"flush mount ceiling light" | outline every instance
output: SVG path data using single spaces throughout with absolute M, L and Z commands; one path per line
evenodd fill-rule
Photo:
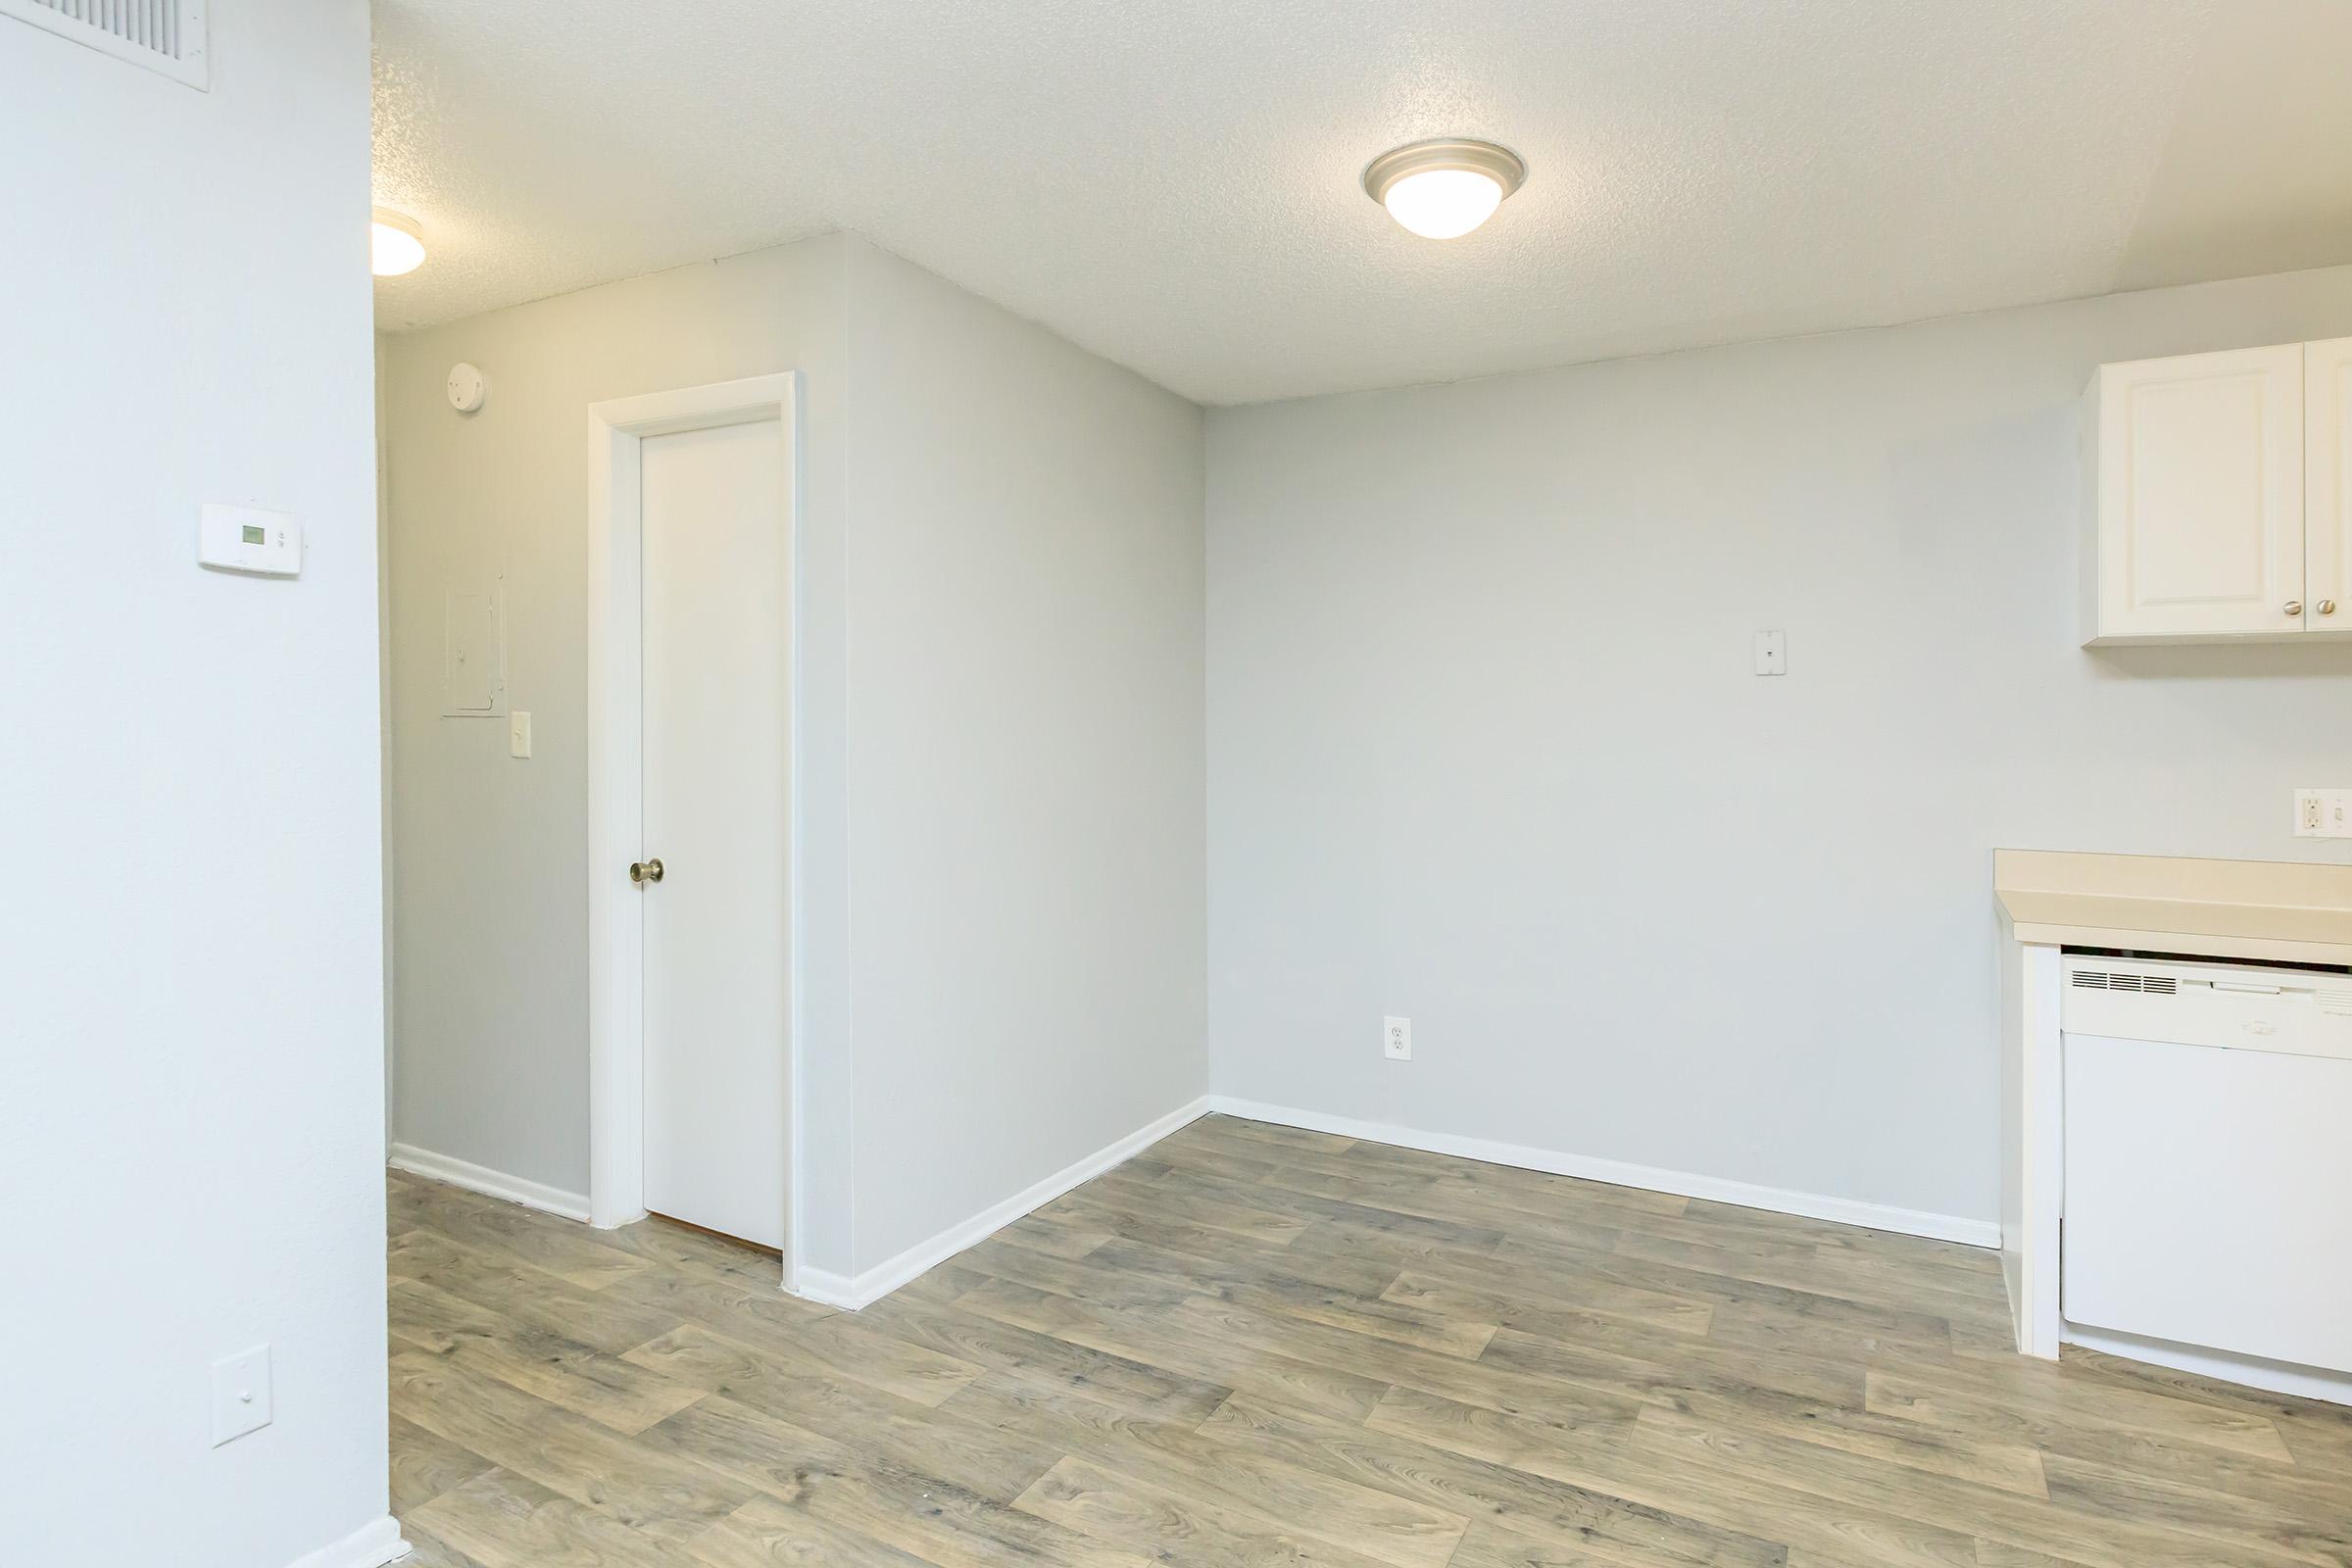
M 1468 139 L 1434 139 L 1401 146 L 1377 157 L 1364 171 L 1363 187 L 1403 228 L 1427 238 L 1447 239 L 1462 236 L 1480 226 L 1526 178 L 1526 166 L 1516 154 L 1495 144 Z
M 371 271 L 377 276 L 398 276 L 413 271 L 422 263 L 426 254 L 419 227 L 413 220 L 383 207 L 374 207 L 371 211 L 370 249 Z

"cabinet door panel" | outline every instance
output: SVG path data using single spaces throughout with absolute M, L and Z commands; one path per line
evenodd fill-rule
M 2286 607 L 2303 599 L 2303 347 L 2291 345 L 2107 366 L 2100 370 L 2097 632 L 2102 639 L 2295 633 L 2304 619 Z
M 2305 439 L 2305 625 L 2313 632 L 2352 632 L 2352 603 L 2347 602 L 2352 581 L 2352 337 L 2306 344 Z

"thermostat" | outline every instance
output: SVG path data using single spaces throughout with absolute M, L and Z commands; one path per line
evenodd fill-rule
M 481 409 L 486 395 L 486 378 L 478 368 L 468 363 L 459 363 L 448 372 L 447 391 L 450 403 L 458 412 L 469 414 Z
M 293 514 L 239 506 L 205 504 L 200 514 L 199 564 L 215 569 L 266 575 L 295 576 L 301 569 L 302 536 L 300 519 Z

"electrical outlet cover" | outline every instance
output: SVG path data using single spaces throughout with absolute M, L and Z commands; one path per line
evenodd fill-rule
M 1391 1015 L 1384 1018 L 1384 1054 L 1389 1060 L 1410 1060 L 1412 1056 L 1411 1024 L 1408 1018 Z

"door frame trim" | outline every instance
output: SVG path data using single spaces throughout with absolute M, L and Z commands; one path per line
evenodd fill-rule
M 796 1290 L 802 1266 L 802 929 L 800 803 L 797 584 L 801 474 L 797 370 L 594 403 L 588 408 L 589 499 L 587 611 L 589 1103 L 589 1223 L 613 1228 L 644 1217 L 643 893 L 627 881 L 626 866 L 643 854 L 643 682 L 641 443 L 652 436 L 777 419 L 781 425 L 784 469 L 778 523 L 783 532 L 787 734 L 787 1072 L 786 1144 L 787 1218 L 783 1288 Z

